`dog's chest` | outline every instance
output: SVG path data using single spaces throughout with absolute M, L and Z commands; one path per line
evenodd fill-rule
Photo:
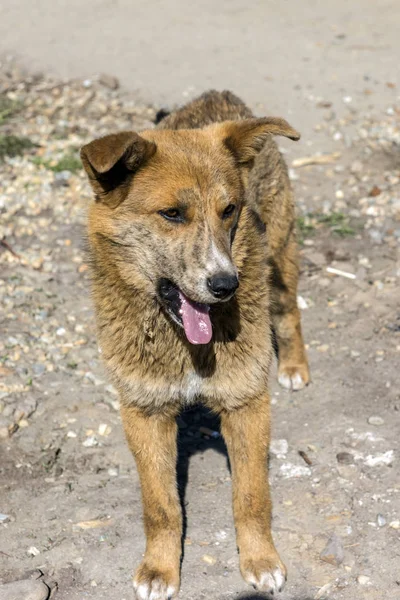
M 181 385 L 180 394 L 182 401 L 186 403 L 190 403 L 196 400 L 200 396 L 204 395 L 206 386 L 206 384 L 203 378 L 193 371 L 188 373 L 183 379 Z

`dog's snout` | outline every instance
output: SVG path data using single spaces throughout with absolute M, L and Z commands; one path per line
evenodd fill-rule
M 234 293 L 239 285 L 238 276 L 224 273 L 220 273 L 212 277 L 208 278 L 207 283 L 209 289 L 214 297 L 221 299 L 226 298 Z

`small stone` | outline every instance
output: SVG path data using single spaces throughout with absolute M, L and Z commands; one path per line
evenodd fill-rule
M 98 445 L 98 441 L 96 437 L 94 436 L 89 436 L 83 443 L 82 445 L 85 447 L 94 447 Z
M 379 527 L 382 527 L 386 525 L 386 519 L 382 514 L 378 514 L 377 517 L 377 523 Z
M 71 430 L 69 432 L 68 430 L 67 437 L 70 438 L 76 438 L 77 436 L 76 432 L 75 432 Z
M 307 301 L 301 296 L 299 294 L 297 297 L 297 305 L 300 310 L 304 310 L 308 309 L 308 305 Z
M 369 577 L 364 575 L 360 575 L 357 579 L 357 582 L 361 585 L 370 585 L 371 581 Z
M 400 521 L 398 520 L 396 520 L 389 523 L 389 527 L 394 529 L 396 530 L 400 529 Z
M 28 579 L 26 580 L 16 581 L 6 584 L 0 585 L 0 596 L 1 600 L 45 600 L 49 598 L 50 591 L 48 587 L 43 581 Z
M 325 353 L 326 352 L 329 350 L 329 344 L 324 344 L 316 347 L 317 351 Z
M 344 557 L 344 553 L 343 546 L 339 537 L 335 534 L 333 534 L 328 541 L 323 551 L 321 552 L 320 557 L 324 562 L 327 562 L 333 565 L 338 566 L 343 562 Z
M 104 384 L 104 381 L 97 377 L 91 372 L 90 371 L 85 373 L 85 378 L 92 382 L 95 386 L 99 386 Z
M 99 83 L 105 87 L 109 88 L 107 89 L 115 90 L 119 88 L 119 80 L 114 76 L 106 74 L 101 74 L 99 78 Z
M 354 458 L 352 454 L 347 452 L 341 452 L 336 455 L 336 456 L 338 463 L 347 465 L 355 463 L 354 462 Z
M 364 462 L 366 466 L 370 467 L 385 466 L 389 466 L 393 463 L 394 457 L 394 450 L 390 450 L 384 453 L 379 453 L 375 456 L 369 455 L 366 458 Z
M 8 439 L 9 437 L 9 432 L 8 427 L 0 427 L 0 439 Z
M 286 439 L 279 439 L 275 440 L 272 440 L 270 444 L 270 452 L 280 458 L 281 458 L 285 457 L 288 451 L 288 443 Z
M 281 475 L 286 479 L 290 478 L 306 476 L 311 476 L 311 468 L 301 465 L 295 465 L 291 463 L 286 463 L 280 466 L 280 471 Z
M 118 477 L 119 475 L 119 469 L 117 468 L 109 468 L 108 471 L 108 475 L 111 477 Z
M 105 424 L 100 424 L 98 430 L 99 435 L 104 436 L 108 436 L 111 432 L 111 428 L 109 425 Z
M 381 194 L 382 190 L 377 186 L 375 185 L 370 191 L 368 195 L 371 197 L 375 197 Z
M 372 425 L 379 426 L 383 425 L 384 423 L 384 419 L 378 416 L 372 416 L 368 418 L 368 423 Z
M 215 557 L 205 554 L 207 555 L 203 555 L 202 560 L 206 563 L 210 565 L 212 565 L 216 564 L 217 560 Z
M 1 513 L 0 514 L 0 523 L 4 523 L 8 521 L 9 519 L 9 515 L 8 515 Z
M 335 583 L 329 582 L 319 589 L 315 596 L 314 595 L 314 600 L 321 600 L 326 597 L 327 598 L 326 594 L 331 591 Z
M 34 546 L 30 546 L 27 551 L 28 555 L 34 556 L 38 556 L 40 554 L 40 550 L 39 550 Z

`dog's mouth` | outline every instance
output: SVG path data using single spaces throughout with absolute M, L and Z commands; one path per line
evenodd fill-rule
M 170 316 L 179 325 L 184 329 L 188 341 L 192 344 L 206 344 L 210 342 L 212 337 L 212 326 L 209 314 L 210 305 L 196 302 L 190 299 L 176 286 L 169 280 L 165 279 L 161 279 L 159 285 L 159 295 Z

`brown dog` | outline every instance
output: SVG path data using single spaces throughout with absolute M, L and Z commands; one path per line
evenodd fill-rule
M 124 132 L 96 140 L 82 148 L 81 156 L 96 198 L 90 208 L 88 228 L 99 342 L 109 373 L 120 394 L 123 424 L 141 479 L 147 545 L 144 559 L 135 574 L 134 585 L 139 600 L 167 600 L 179 590 L 182 523 L 176 480 L 176 417 L 181 409 L 198 400 L 220 415 L 232 469 L 234 513 L 242 576 L 252 585 L 271 594 L 283 588 L 287 572 L 273 544 L 270 527 L 271 515 L 267 470 L 270 422 L 268 376 L 272 353 L 272 328 L 276 337 L 279 354 L 279 381 L 286 388 L 299 389 L 310 381 L 296 300 L 298 274 L 292 197 L 286 166 L 271 135 L 281 135 L 297 140 L 300 135 L 282 118 L 254 118 L 244 104 L 230 92 L 209 92 L 164 119 L 157 129 L 140 133 Z

